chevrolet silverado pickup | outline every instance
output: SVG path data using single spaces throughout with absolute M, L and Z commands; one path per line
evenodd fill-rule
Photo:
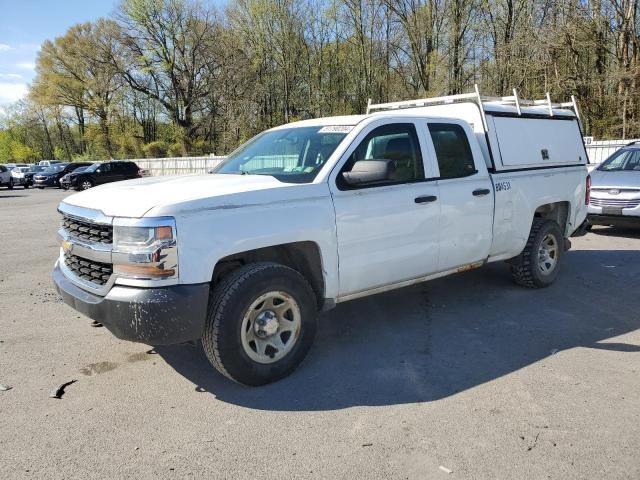
M 537 289 L 554 283 L 571 235 L 583 232 L 589 199 L 587 160 L 575 101 L 560 104 L 509 97 L 484 97 L 475 93 L 368 106 L 367 114 L 306 120 L 266 130 L 237 149 L 210 174 L 139 179 L 97 187 L 68 197 L 59 206 L 61 225 L 58 233 L 61 249 L 52 277 L 65 304 L 106 326 L 117 338 L 157 345 L 200 340 L 211 363 L 223 375 L 245 385 L 262 385 L 289 375 L 306 356 L 316 332 L 317 313 L 339 303 L 501 261 L 508 261 L 515 283 Z

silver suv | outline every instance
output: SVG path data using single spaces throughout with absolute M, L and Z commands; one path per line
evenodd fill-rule
M 589 224 L 626 227 L 631 226 L 640 226 L 640 144 L 634 142 L 617 151 L 591 172 L 591 196 L 588 209 Z

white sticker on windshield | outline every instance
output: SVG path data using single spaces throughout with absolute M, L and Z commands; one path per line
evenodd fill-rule
M 322 128 L 317 132 L 319 133 L 349 133 L 353 128 L 353 126 L 348 125 L 344 125 L 342 126 L 326 126 Z

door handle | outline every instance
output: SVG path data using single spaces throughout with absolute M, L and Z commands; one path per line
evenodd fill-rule
M 415 198 L 415 203 L 418 204 L 434 202 L 437 200 L 437 196 L 430 195 L 432 196 L 423 196 Z
M 473 195 L 476 196 L 484 196 L 489 194 L 492 192 L 488 189 L 478 189 L 473 191 Z

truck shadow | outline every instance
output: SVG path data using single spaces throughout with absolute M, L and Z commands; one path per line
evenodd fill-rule
M 255 409 L 286 411 L 334 410 L 356 406 L 370 406 L 425 402 L 441 399 L 496 379 L 565 350 L 580 347 L 631 353 L 640 352 L 640 346 L 607 340 L 640 328 L 640 297 L 637 292 L 640 269 L 640 251 L 573 251 L 566 255 L 561 274 L 553 287 L 542 290 L 524 289 L 511 284 L 507 264 L 490 265 L 482 269 L 344 304 L 322 316 L 316 341 L 307 359 L 293 375 L 277 383 L 262 388 L 246 388 L 225 379 L 210 366 L 200 346 L 157 347 L 157 351 L 169 365 L 196 385 L 196 390 L 213 394 L 219 400 Z
M 640 238 L 640 222 L 637 228 L 628 227 L 624 228 L 620 227 L 593 227 L 590 233 L 601 236 L 618 237 L 622 237 L 635 239 Z

